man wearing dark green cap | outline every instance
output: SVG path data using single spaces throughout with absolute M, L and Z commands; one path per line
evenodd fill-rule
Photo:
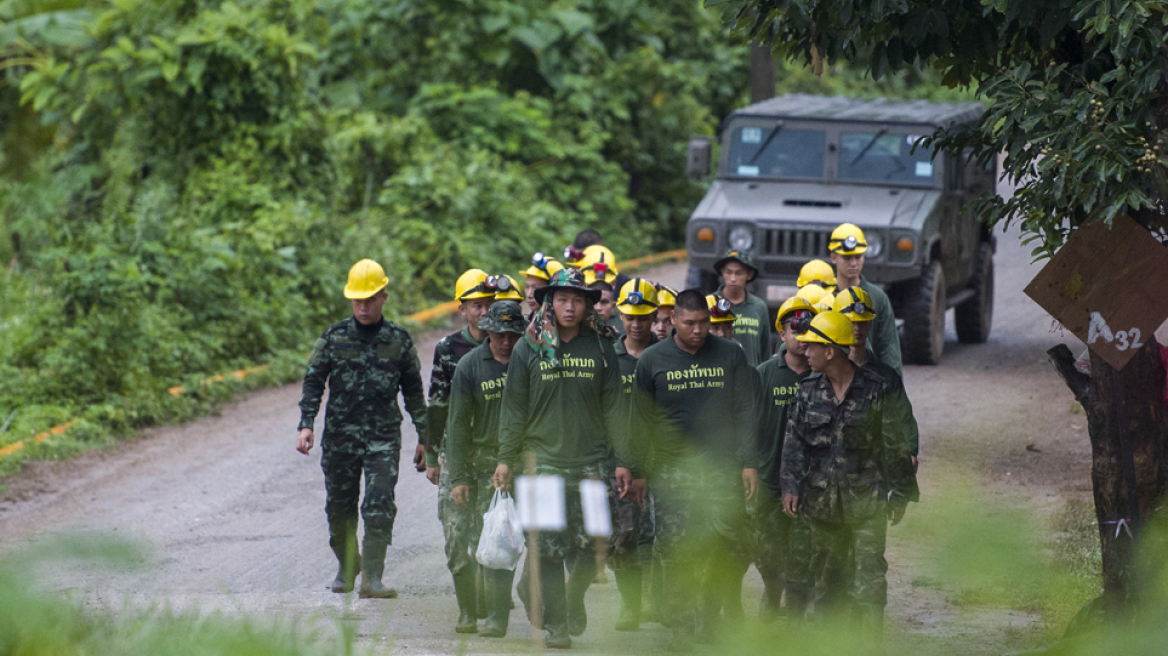
M 750 366 L 755 367 L 770 357 L 770 323 L 769 312 L 765 301 L 747 291 L 746 285 L 757 276 L 758 270 L 754 266 L 748 252 L 732 250 L 715 262 L 714 269 L 722 279 L 723 283 L 717 293 L 730 302 L 731 306 L 730 310 L 737 318 L 734 325 L 735 340 L 743 346 Z
M 447 424 L 446 463 L 451 480 L 453 501 L 461 508 L 471 508 L 465 528 L 470 554 L 476 553 L 482 528 L 482 516 L 489 509 L 494 490 L 492 479 L 497 461 L 499 441 L 499 414 L 508 366 L 514 348 L 526 325 L 520 306 L 515 301 L 499 301 L 492 305 L 477 327 L 487 333 L 487 339 L 460 360 L 454 371 Z M 508 629 L 513 571 L 484 569 L 482 578 L 486 586 L 487 620 L 481 635 L 487 637 L 504 637 Z M 459 598 L 460 614 L 468 614 L 473 622 L 474 590 L 465 599 Z
M 624 450 L 620 373 L 610 330 L 592 308 L 599 294 L 586 286 L 582 272 L 568 267 L 554 275 L 548 285 L 534 291 L 540 307 L 510 359 L 500 413 L 500 446 L 494 480 L 496 487 L 508 488 L 514 471 L 523 461 L 525 451 L 534 455 L 535 467 L 526 474 L 559 476 L 564 482 L 565 530 L 539 532 L 538 549 L 543 622 L 547 647 L 570 648 L 570 634 L 581 635 L 587 623 L 583 599 L 596 571 L 582 571 L 595 561 L 594 540 L 585 533 L 579 485 L 583 479 L 601 479 L 601 469 L 612 448 L 618 453 L 617 482 L 623 488 L 633 483 Z M 564 560 L 574 563 L 571 589 L 565 589 Z

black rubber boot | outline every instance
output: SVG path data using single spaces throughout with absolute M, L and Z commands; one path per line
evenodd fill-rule
M 397 592 L 393 589 L 385 587 L 382 582 L 387 544 L 381 541 L 367 539 L 363 543 L 362 566 L 362 580 L 359 592 L 359 597 L 380 599 L 397 598 Z
M 564 561 L 557 559 L 540 558 L 540 585 L 543 604 L 543 622 L 546 633 L 545 644 L 548 648 L 566 649 L 571 647 L 571 640 L 568 629 L 567 596 L 564 573 Z M 594 573 L 589 572 L 589 583 Z
M 488 618 L 490 603 L 487 594 L 486 569 L 476 563 L 475 569 L 476 575 L 475 579 L 476 583 L 476 618 L 482 620 Z
M 781 612 L 781 600 L 783 588 L 783 576 L 770 571 L 764 573 L 760 571 L 764 586 L 763 594 L 760 600 L 760 606 L 759 615 L 761 620 L 768 622 L 776 620 Z
M 591 552 L 585 552 L 575 559 L 567 583 L 567 622 L 568 630 L 571 636 L 581 636 L 587 628 L 587 613 L 585 605 L 585 596 L 588 589 L 595 580 L 597 568 L 595 554 Z
M 482 568 L 483 577 L 485 582 L 485 593 L 488 613 L 481 636 L 486 637 L 498 638 L 505 637 L 508 629 L 510 612 L 512 606 L 511 599 L 512 584 L 514 579 L 514 572 L 510 570 L 495 570 Z
M 473 569 L 453 575 L 456 597 L 459 609 L 459 617 L 455 629 L 456 633 L 477 633 L 477 607 L 475 581 L 475 571 Z
M 354 588 L 357 575 L 360 570 L 361 556 L 358 550 L 356 523 L 343 522 L 343 526 L 334 527 L 330 522 L 330 545 L 339 563 L 336 577 L 329 587 L 333 593 L 350 593 Z
M 805 621 L 806 613 L 808 608 L 811 595 L 807 585 L 794 583 L 788 580 L 785 587 L 786 595 L 786 615 L 789 622 L 801 622 Z
M 621 605 L 620 616 L 615 627 L 617 631 L 638 631 L 641 620 L 642 596 L 642 582 L 643 576 L 641 566 L 623 566 L 613 572 L 621 599 Z

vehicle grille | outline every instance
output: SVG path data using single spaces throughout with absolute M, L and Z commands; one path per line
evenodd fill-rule
M 783 229 L 767 229 L 763 231 L 763 251 L 764 255 L 785 256 L 808 258 L 828 258 L 829 231 L 802 229 Z

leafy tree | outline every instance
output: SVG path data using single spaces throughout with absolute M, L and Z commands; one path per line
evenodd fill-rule
M 1090 221 L 1109 222 L 1124 213 L 1161 236 L 1166 227 L 1168 98 L 1168 3 L 1145 0 L 874 0 L 732 0 L 725 3 L 724 17 L 750 38 L 773 44 L 776 54 L 819 68 L 842 59 L 866 67 L 874 78 L 907 68 L 936 71 L 949 86 L 973 89 L 989 106 L 981 121 L 967 129 L 941 130 L 933 143 L 956 153 L 968 148 L 984 164 L 1004 152 L 1003 175 L 1017 189 L 1011 198 L 984 198 L 978 205 L 991 224 L 1016 222 L 1039 259 L 1054 254 L 1072 231 Z M 1128 390 L 1129 433 L 1134 445 L 1140 516 L 1152 514 L 1164 492 L 1164 442 L 1168 437 L 1168 415 L 1160 391 L 1165 379 L 1154 338 L 1120 374 L 1092 354 L 1090 379 L 1071 368 L 1068 353 L 1053 354 L 1062 374 L 1087 410 L 1095 460 L 1095 500 L 1103 548 L 1104 606 L 1119 609 L 1133 593 L 1136 580 L 1128 537 L 1106 522 L 1141 520 L 1128 514 L 1116 401 L 1117 388 Z

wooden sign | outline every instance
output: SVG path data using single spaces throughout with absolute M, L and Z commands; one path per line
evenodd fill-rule
M 1116 370 L 1122 369 L 1168 316 L 1168 249 L 1146 230 L 1129 217 L 1121 216 L 1115 219 L 1110 229 L 1103 222 L 1094 222 L 1079 228 L 1023 291 L 1082 341 Z

